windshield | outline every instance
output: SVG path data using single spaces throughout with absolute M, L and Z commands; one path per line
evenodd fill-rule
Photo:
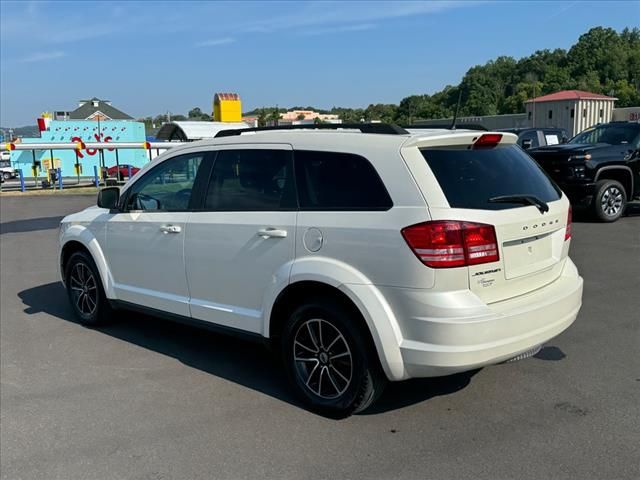
M 517 146 L 511 145 L 487 149 L 435 148 L 422 149 L 421 152 L 438 181 L 451 207 L 456 208 L 497 210 L 521 207 L 529 202 L 514 199 L 513 203 L 503 199 L 497 202 L 495 197 L 528 196 L 542 202 L 551 202 L 559 199 L 561 194 L 535 161 Z
M 611 124 L 603 125 L 588 129 L 571 139 L 569 143 L 576 144 L 590 144 L 605 143 L 613 145 L 632 144 L 636 138 L 640 133 L 640 125 L 628 123 L 621 123 L 619 124 Z

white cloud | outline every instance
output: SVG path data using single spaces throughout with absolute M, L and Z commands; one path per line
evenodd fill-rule
M 422 16 L 456 8 L 477 6 L 483 1 L 467 1 L 443 0 L 441 1 L 405 1 L 383 2 L 379 1 L 323 2 L 311 2 L 304 4 L 304 8 L 298 9 L 291 14 L 245 22 L 244 25 L 238 26 L 241 30 L 247 32 L 270 31 L 290 29 L 295 29 L 299 30 L 308 27 L 321 27 L 325 25 L 329 28 L 336 28 L 342 25 L 368 25 L 372 22 L 379 22 L 392 19 L 413 16 Z
M 357 32 L 375 29 L 377 25 L 373 23 L 363 23 L 365 24 L 344 25 L 322 28 L 313 29 L 300 32 L 302 33 L 300 34 L 312 36 L 319 35 L 325 35 L 348 32 Z
M 39 52 L 20 58 L 19 61 L 21 63 L 29 63 L 45 61 L 52 60 L 68 56 L 67 53 L 62 51 L 53 51 L 51 52 Z
M 230 37 L 223 37 L 225 38 L 220 38 L 207 40 L 195 43 L 195 47 L 206 47 L 224 45 L 234 43 L 237 39 Z

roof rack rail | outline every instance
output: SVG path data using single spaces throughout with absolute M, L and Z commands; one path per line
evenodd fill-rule
M 435 124 L 431 125 L 427 124 L 421 124 L 419 125 L 411 125 L 401 127 L 407 129 L 444 129 L 451 130 L 451 124 Z M 482 125 L 478 124 L 467 124 L 464 123 L 456 125 L 456 129 L 469 130 L 488 131 L 488 129 Z
M 215 138 L 241 135 L 242 133 L 281 130 L 334 130 L 347 129 L 358 130 L 362 133 L 375 134 L 388 134 L 397 135 L 410 134 L 404 129 L 394 124 L 376 123 L 347 123 L 343 124 L 317 124 L 287 125 L 263 127 L 258 127 L 223 130 L 216 133 Z

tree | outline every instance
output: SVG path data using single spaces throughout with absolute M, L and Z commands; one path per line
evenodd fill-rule
M 203 113 L 199 107 L 195 107 L 189 111 L 188 114 L 188 118 L 191 119 L 200 119 L 203 115 Z

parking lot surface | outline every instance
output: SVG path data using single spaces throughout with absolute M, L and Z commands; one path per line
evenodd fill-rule
M 550 342 L 535 358 L 444 378 L 416 380 L 391 385 L 377 404 L 366 413 L 335 421 L 305 411 L 290 394 L 277 360 L 261 346 L 149 317 L 119 312 L 115 324 L 93 331 L 75 323 L 56 269 L 57 227 L 62 216 L 93 204 L 94 196 L 44 197 L 3 197 L 0 201 L 1 310 L 0 315 L 0 458 L 2 479 L 251 479 L 255 478 L 304 479 L 636 479 L 640 478 L 640 208 L 631 207 L 631 214 L 614 224 L 574 222 L 571 255 L 585 280 L 583 308 L 574 326 Z

